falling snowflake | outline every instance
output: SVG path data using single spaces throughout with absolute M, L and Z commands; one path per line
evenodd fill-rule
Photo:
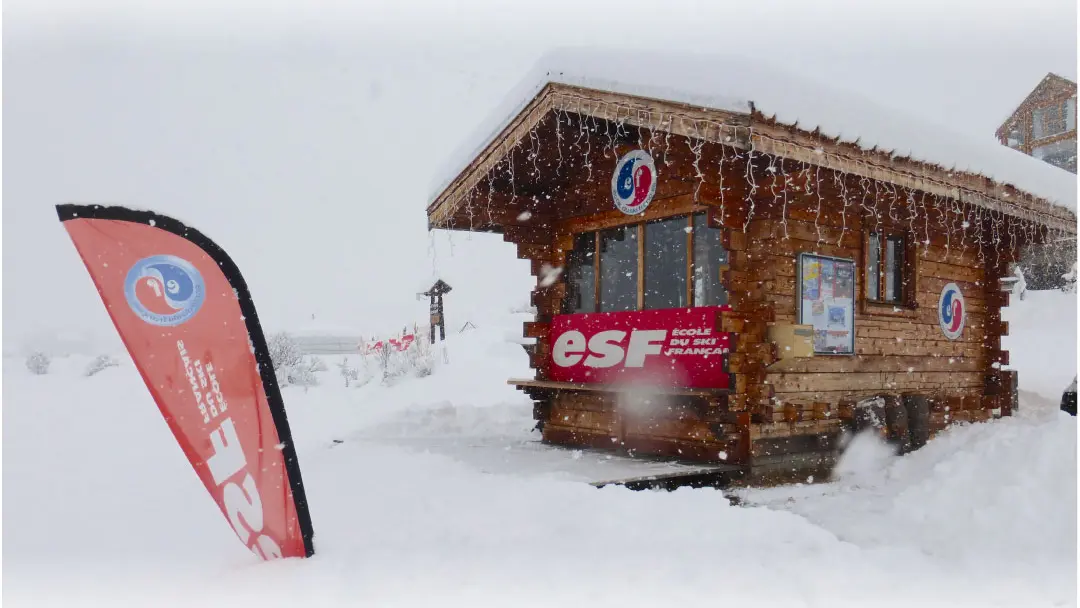
M 541 273 L 539 284 L 540 287 L 549 287 L 555 283 L 563 270 L 563 267 L 553 267 L 545 262 L 541 268 Z
M 523 212 L 517 216 L 517 220 L 520 221 L 527 221 L 532 218 L 532 213 L 528 211 Z

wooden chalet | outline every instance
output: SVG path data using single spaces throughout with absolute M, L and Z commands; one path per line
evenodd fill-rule
M 671 78 L 662 61 L 634 73 L 637 83 L 625 84 L 617 54 L 600 60 L 563 57 L 569 70 L 543 69 L 514 112 L 438 190 L 427 210 L 430 228 L 501 233 L 533 267 L 535 319 L 524 324 L 534 377 L 508 380 L 531 396 L 543 439 L 552 443 L 730 465 L 756 479 L 791 474 L 804 476 L 830 468 L 844 431 L 871 424 L 905 449 L 918 446 L 951 423 L 983 421 L 1015 411 L 1017 380 L 1000 340 L 1009 332 L 999 313 L 1010 297 L 997 284 L 1024 245 L 1075 232 L 1075 187 L 1044 171 L 1059 171 L 991 141 L 975 155 L 1000 154 L 991 165 L 1045 188 L 1037 193 L 974 171 L 966 158 L 948 166 L 928 160 L 935 154 L 900 153 L 860 140 L 860 132 L 833 136 L 803 114 L 789 123 L 759 100 L 701 105 L 703 95 L 668 93 L 672 82 L 650 88 L 649 78 Z M 715 99 L 754 93 L 719 89 Z M 724 65 L 702 62 L 718 73 Z M 584 63 L 587 74 L 569 72 Z
M 1077 84 L 1056 74 L 1048 73 L 996 131 L 996 136 L 1002 144 L 1076 174 L 1077 170 L 1077 124 L 1076 120 Z

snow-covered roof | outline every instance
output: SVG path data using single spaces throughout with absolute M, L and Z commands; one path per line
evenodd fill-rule
M 514 88 L 490 119 L 468 138 L 439 173 L 429 200 L 433 201 L 496 136 L 550 82 L 687 104 L 748 115 L 752 108 L 784 124 L 795 125 L 808 132 L 818 129 L 822 135 L 865 148 L 891 152 L 896 156 L 938 165 L 945 169 L 979 174 L 1012 186 L 1076 213 L 1077 179 L 1075 175 L 1000 144 L 993 134 L 995 126 L 988 126 L 986 138 L 972 139 L 933 122 L 908 116 L 904 112 L 882 106 L 856 93 L 839 90 L 760 62 L 739 57 L 662 52 L 570 48 L 556 50 L 542 57 L 528 75 Z

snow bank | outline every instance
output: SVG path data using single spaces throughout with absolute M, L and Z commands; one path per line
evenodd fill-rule
M 866 448 L 845 454 L 838 468 L 839 481 L 826 485 L 746 491 L 742 496 L 753 504 L 780 506 L 836 533 L 839 538 L 863 546 L 909 546 L 953 563 L 977 567 L 980 563 L 1008 561 L 1024 554 L 1024 576 L 1036 577 L 1075 564 L 1077 545 L 1076 423 L 1073 418 L 1061 412 L 1041 420 L 1015 418 L 951 428 L 922 449 L 900 458 L 879 459 L 880 451 L 857 465 L 847 461 L 866 457 Z M 1056 581 L 1065 593 L 1068 576 Z M 861 441 L 876 443 L 869 435 Z
M 535 442 L 529 400 L 504 382 L 529 371 L 520 336 L 520 315 L 492 320 L 467 333 L 448 336 L 447 358 L 432 375 L 395 384 L 344 388 L 331 365 L 320 386 L 283 390 L 316 531 L 315 558 L 262 564 L 246 553 L 180 452 L 129 359 L 90 378 L 80 375 L 90 357 L 59 360 L 50 376 L 33 376 L 21 365 L 4 366 L 5 601 L 14 605 L 310 605 L 445 605 L 538 605 L 645 606 L 735 602 L 747 606 L 1050 606 L 1075 605 L 1075 420 L 1064 415 L 1029 416 L 952 430 L 922 450 L 901 459 L 849 464 L 858 475 L 826 485 L 783 488 L 746 495 L 755 506 L 737 508 L 719 491 L 633 492 L 621 487 L 592 488 L 583 480 L 628 472 L 597 454 L 547 448 Z
M 1017 370 L 1020 389 L 1037 394 L 1056 403 L 1060 400 L 1062 393 L 1077 374 L 1077 315 L 1078 311 L 1077 294 L 1054 290 L 1026 291 L 1023 301 L 1016 295 L 1011 296 L 1010 306 L 1002 309 L 1002 320 L 1009 322 L 1009 335 L 1002 338 L 1002 348 L 1010 353 L 1010 365 L 1006 368 Z
M 519 113 L 549 81 L 678 102 L 733 112 L 748 113 L 751 106 L 785 124 L 796 124 L 809 132 L 818 127 L 824 135 L 859 144 L 864 150 L 873 148 L 939 165 L 946 169 L 978 173 L 1009 184 L 1076 212 L 1076 176 L 1001 145 L 992 135 L 978 141 L 953 132 L 948 127 L 908 116 L 905 112 L 881 106 L 857 94 L 835 90 L 828 85 L 787 73 L 769 64 L 739 56 L 722 56 L 582 48 L 565 48 L 546 54 L 483 125 L 450 158 L 449 163 L 438 174 L 429 199 L 433 200 L 496 135 Z

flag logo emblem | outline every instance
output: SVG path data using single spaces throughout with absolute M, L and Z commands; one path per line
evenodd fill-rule
M 938 310 L 939 324 L 945 336 L 951 340 L 956 340 L 961 336 L 965 323 L 966 305 L 959 287 L 954 283 L 948 283 L 943 288 L 939 299 Z
M 125 282 L 125 296 L 130 307 L 144 322 L 160 326 L 175 326 L 184 323 L 198 312 L 205 300 L 205 287 L 202 276 L 192 264 L 178 257 L 170 255 L 155 255 L 140 260 L 129 270 Z
M 657 174 L 655 164 L 648 152 L 639 149 L 629 152 L 618 161 L 612 179 L 612 195 L 616 207 L 625 214 L 632 215 L 639 214 L 645 210 L 655 195 L 657 184 Z

